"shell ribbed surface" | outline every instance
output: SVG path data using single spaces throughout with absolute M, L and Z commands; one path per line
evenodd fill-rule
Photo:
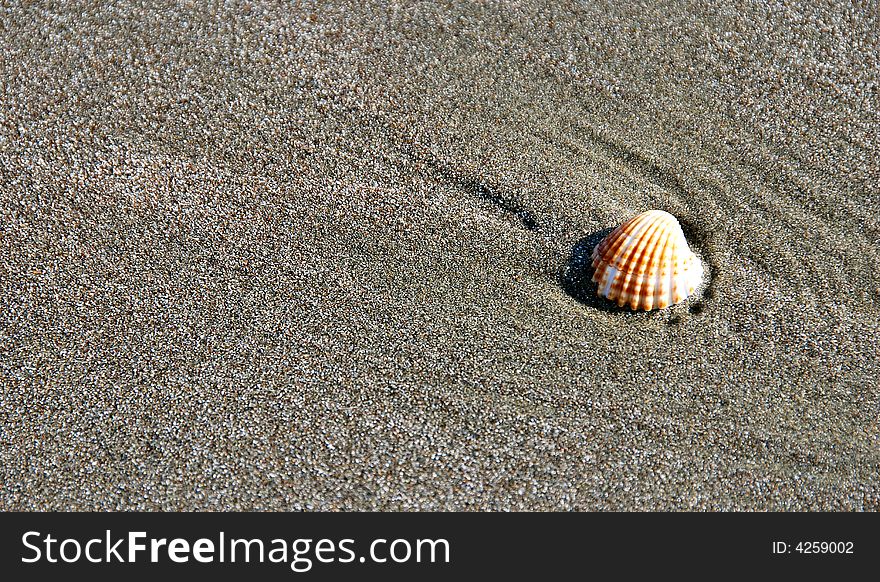
M 623 306 L 627 305 L 634 310 L 661 309 L 682 301 L 695 291 L 702 279 L 703 268 L 699 259 L 690 249 L 678 221 L 671 214 L 658 210 L 650 210 L 631 219 L 613 231 L 597 245 L 592 254 L 592 265 L 595 269 L 592 281 L 598 283 L 598 294 Z

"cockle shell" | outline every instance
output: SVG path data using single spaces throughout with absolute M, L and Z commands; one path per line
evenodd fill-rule
M 698 257 L 690 250 L 681 227 L 675 217 L 665 211 L 651 210 L 630 219 L 613 231 L 596 246 L 592 254 L 592 265 L 595 269 L 592 281 L 598 283 L 598 294 L 622 306 L 627 305 L 634 310 L 662 309 L 682 301 L 695 291 L 702 279 L 703 267 Z

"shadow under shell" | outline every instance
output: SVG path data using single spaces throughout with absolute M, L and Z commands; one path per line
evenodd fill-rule
M 615 303 L 599 296 L 597 292 L 597 284 L 592 282 L 593 270 L 591 256 L 594 248 L 615 229 L 607 228 L 595 232 L 581 239 L 574 245 L 567 263 L 559 278 L 560 285 L 567 294 L 584 305 L 600 310 L 613 313 L 638 313 L 625 307 L 620 307 Z

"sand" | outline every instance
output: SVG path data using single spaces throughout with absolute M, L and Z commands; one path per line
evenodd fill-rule
M 880 504 L 880 54 L 877 9 L 836 2 L 675 2 L 649 6 L 615 2 L 358 2 L 100 2 L 12 3 L 0 13 L 0 509 L 295 510 L 879 510 Z M 650 207 L 676 214 L 709 273 L 702 289 L 684 304 L 657 313 L 631 313 L 594 298 L 586 256 L 608 229 Z

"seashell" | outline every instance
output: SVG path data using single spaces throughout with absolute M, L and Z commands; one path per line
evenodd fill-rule
M 662 309 L 682 301 L 695 291 L 702 279 L 703 267 L 698 257 L 690 250 L 680 225 L 674 216 L 661 210 L 649 210 L 627 221 L 613 231 L 596 246 L 592 254 L 592 265 L 595 269 L 592 281 L 598 283 L 598 294 L 622 306 L 627 305 L 634 310 Z

